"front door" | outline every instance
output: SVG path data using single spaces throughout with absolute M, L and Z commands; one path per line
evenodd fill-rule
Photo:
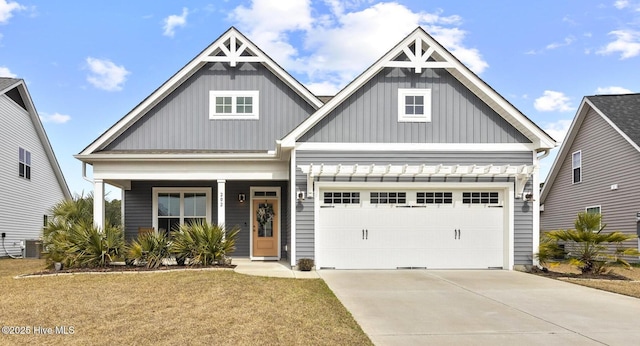
M 253 257 L 278 257 L 278 251 L 278 204 L 277 200 L 270 199 L 268 200 L 254 200 L 253 203 Z

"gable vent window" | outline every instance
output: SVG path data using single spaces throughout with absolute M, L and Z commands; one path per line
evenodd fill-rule
M 398 122 L 431 122 L 431 89 L 398 89 Z
M 499 192 L 463 192 L 463 204 L 499 204 Z
M 31 178 L 31 155 L 30 151 L 28 151 L 22 148 L 19 148 L 19 176 L 28 180 L 32 179 Z
M 572 181 L 575 185 L 575 183 L 580 183 L 582 179 L 582 175 L 581 166 L 582 165 L 581 158 L 581 151 L 577 151 L 572 154 Z
M 416 195 L 416 202 L 419 204 L 452 204 L 452 192 L 418 192 Z
M 370 204 L 406 204 L 406 192 L 370 192 Z
M 259 118 L 258 108 L 259 102 L 259 91 L 210 91 L 210 103 L 209 118 L 213 120 L 258 120 Z

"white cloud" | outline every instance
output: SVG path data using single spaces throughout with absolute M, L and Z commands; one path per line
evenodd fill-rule
M 314 95 L 326 96 L 335 95 L 340 90 L 340 86 L 330 82 L 327 81 L 323 82 L 311 83 L 305 85 Z
M 238 6 L 231 12 L 230 17 L 233 21 L 237 22 L 240 27 L 248 29 L 247 34 L 255 44 L 263 50 L 273 59 L 287 68 L 291 68 L 295 64 L 294 58 L 299 53 L 289 41 L 288 32 L 301 30 L 306 32 L 312 28 L 311 4 L 309 0 L 297 1 L 286 1 L 254 0 L 250 7 Z
M 615 86 L 610 86 L 608 87 L 598 87 L 596 91 L 597 94 L 624 94 L 633 93 L 632 91 L 623 87 Z
M 622 9 L 626 8 L 629 4 L 629 1 L 627 0 L 617 0 L 616 2 L 615 0 L 614 6 L 618 9 Z
M 620 53 L 620 59 L 626 59 L 640 55 L 640 32 L 629 30 L 616 30 L 611 32 L 608 34 L 617 38 L 596 53 L 603 55 L 607 55 L 618 52 Z
M 563 142 L 569 129 L 573 119 L 562 119 L 555 122 L 547 123 L 544 127 L 544 131 L 550 135 L 554 139 L 559 142 Z
M 463 42 L 467 32 L 457 27 L 463 22 L 457 15 L 443 16 L 441 10 L 433 13 L 423 12 L 414 12 L 403 5 L 394 2 L 378 3 L 368 7 L 370 0 L 324 0 L 331 13 L 312 18 L 313 9 L 309 0 L 289 1 L 253 0 L 248 7 L 239 6 L 230 14 L 230 19 L 270 56 L 286 69 L 307 75 L 309 79 L 308 85 L 315 90 L 337 90 L 350 81 L 418 26 L 422 26 L 460 60 L 476 73 L 482 73 L 488 66 L 477 49 L 466 47 Z M 290 42 L 300 40 L 296 45 L 299 50 Z
M 562 47 L 567 46 L 571 44 L 575 41 L 575 38 L 572 36 L 568 36 L 570 37 L 566 37 L 563 42 L 555 42 L 550 44 L 546 46 L 546 49 L 550 50 Z
M 2 66 L 0 66 L 0 77 L 4 77 L 15 78 L 18 76 L 9 70 L 9 68 Z
M 14 16 L 12 12 L 26 9 L 25 7 L 16 2 L 8 2 L 5 0 L 0 0 L 0 24 L 6 24 L 11 17 Z
M 175 33 L 175 27 L 182 27 L 186 26 L 186 19 L 188 15 L 188 9 L 183 7 L 181 15 L 171 15 L 164 19 L 164 27 L 163 25 L 164 30 L 163 35 L 171 37 L 174 37 Z
M 542 97 L 537 98 L 534 102 L 534 106 L 536 110 L 543 112 L 547 112 L 556 111 L 565 112 L 572 111 L 573 107 L 570 102 L 569 98 L 561 92 L 548 90 L 545 90 Z
M 67 122 L 71 120 L 71 116 L 62 114 L 56 112 L 56 113 L 51 114 L 45 113 L 41 113 L 40 116 L 41 121 L 46 123 L 47 122 L 62 124 Z
M 127 76 L 131 73 L 126 70 L 124 66 L 118 66 L 109 60 L 107 59 L 100 59 L 89 57 L 85 60 L 91 73 L 87 77 L 87 81 L 97 88 L 109 91 L 117 91 L 121 90 Z

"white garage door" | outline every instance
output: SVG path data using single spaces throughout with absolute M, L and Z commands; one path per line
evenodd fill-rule
M 406 268 L 461 269 L 504 267 L 504 237 L 505 213 L 502 191 L 448 190 L 435 191 L 425 190 L 324 190 L 320 191 L 318 228 L 316 232 L 316 249 L 317 265 L 322 268 L 351 269 L 387 269 Z

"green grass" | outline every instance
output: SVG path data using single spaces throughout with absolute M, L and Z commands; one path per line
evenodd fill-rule
M 108 344 L 140 345 L 153 344 L 300 345 L 371 345 L 370 341 L 352 317 L 322 280 L 300 280 L 247 276 L 230 271 L 195 271 L 160 273 L 56 276 L 14 279 L 16 275 L 36 272 L 44 268 L 44 260 L 18 260 L 2 259 L 0 263 L 0 326 L 41 326 L 48 327 L 65 326 L 74 328 L 74 335 L 33 335 L 33 328 L 30 335 L 0 335 L 0 344 L 12 345 L 19 344 L 83 345 Z

